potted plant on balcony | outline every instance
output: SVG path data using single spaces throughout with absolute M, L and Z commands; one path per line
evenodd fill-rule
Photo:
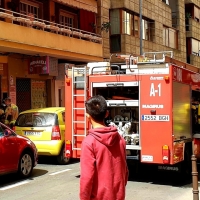
M 105 31 L 108 32 L 111 26 L 111 23 L 109 22 L 103 22 L 101 26 L 101 31 Z
M 109 31 L 111 24 L 110 22 L 103 22 L 101 25 L 101 27 L 96 25 L 95 23 L 90 23 L 90 26 L 92 26 L 93 31 L 96 32 L 96 29 L 99 28 L 102 30 L 100 31 L 105 31 L 107 33 Z

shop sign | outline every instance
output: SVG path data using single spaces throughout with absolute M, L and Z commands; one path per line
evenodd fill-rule
M 46 57 L 33 57 L 29 59 L 28 73 L 31 74 L 48 74 L 49 70 L 48 67 L 49 69 L 48 57 L 44 56 Z
M 52 76 L 57 76 L 58 74 L 58 59 L 49 57 L 47 56 L 43 56 L 45 57 L 33 57 L 29 60 L 28 73 L 31 74 L 46 74 Z

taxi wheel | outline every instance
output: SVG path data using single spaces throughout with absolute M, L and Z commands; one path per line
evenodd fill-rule
M 29 177 L 31 175 L 33 168 L 33 161 L 32 154 L 30 152 L 26 151 L 27 152 L 23 152 L 20 158 L 18 170 L 19 175 L 23 178 Z
M 69 163 L 70 159 L 71 158 L 65 158 L 65 150 L 64 146 L 65 148 L 64 144 L 60 152 L 61 153 L 57 156 L 57 160 L 59 164 L 64 165 L 68 163 Z

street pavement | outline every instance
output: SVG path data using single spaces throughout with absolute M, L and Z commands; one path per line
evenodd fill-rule
M 79 160 L 75 160 L 71 163 L 67 165 L 59 165 L 51 158 L 43 158 L 39 160 L 39 163 L 34 170 L 30 179 L 24 180 L 19 179 L 17 175 L 13 175 L 0 176 L 0 200 L 79 200 L 79 191 L 80 165 Z M 129 180 L 126 189 L 126 200 L 193 200 L 192 187 L 191 180 L 178 177 L 171 173 L 164 173 L 165 175 L 158 173 L 153 172 L 147 167 L 137 178 L 133 176 L 128 178 Z

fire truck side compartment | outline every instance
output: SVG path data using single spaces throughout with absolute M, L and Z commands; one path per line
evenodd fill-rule
M 185 139 L 192 138 L 191 129 L 191 110 L 190 106 L 191 102 L 191 89 L 190 85 L 185 84 L 176 82 L 173 82 L 173 134 L 175 138 L 175 140 L 181 139 Z

